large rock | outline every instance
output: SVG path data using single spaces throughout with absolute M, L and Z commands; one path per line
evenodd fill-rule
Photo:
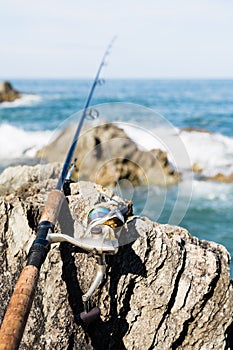
M 229 274 L 229 255 L 224 247 L 213 242 L 201 241 L 191 235 L 183 228 L 155 223 L 144 217 L 135 217 L 131 216 L 124 227 L 121 235 L 129 235 L 128 244 L 122 246 L 117 254 L 108 258 L 108 268 L 105 280 L 100 289 L 93 297 L 93 301 L 99 305 L 101 310 L 101 318 L 89 327 L 83 327 L 77 324 L 74 316 L 82 310 L 81 295 L 89 288 L 95 269 L 95 261 L 85 253 L 81 253 L 68 244 L 53 245 L 41 270 L 39 283 L 32 308 L 20 347 L 21 350 L 34 349 L 151 349 L 164 350 L 169 349 L 218 350 L 233 348 L 233 289 Z M 2 303 L 0 310 L 0 319 L 2 319 L 15 283 L 25 262 L 28 250 L 34 240 L 36 227 L 47 195 L 47 186 L 55 185 L 56 179 L 50 181 L 42 180 L 39 187 L 34 181 L 17 188 L 16 192 L 0 197 L 0 296 Z M 102 200 L 101 187 L 89 182 L 82 182 L 77 184 L 73 184 L 69 204 L 79 217 L 83 217 L 86 205 L 90 206 Z M 113 196 L 109 190 L 107 196 Z
M 179 175 L 169 164 L 166 152 L 156 149 L 149 151 L 145 151 L 139 150 L 135 142 L 130 139 L 122 129 L 115 125 L 110 123 L 106 123 L 101 125 L 93 127 L 85 127 L 76 148 L 74 157 L 77 158 L 78 177 L 83 180 L 89 180 L 100 184 L 104 186 L 109 185 L 115 185 L 117 181 L 124 179 L 129 181 L 134 185 L 149 184 L 169 185 L 179 182 Z M 75 127 L 72 125 L 66 129 L 50 144 L 42 149 L 37 153 L 37 157 L 43 158 L 50 162 L 62 162 L 65 158 L 69 146 L 73 137 Z
M 21 97 L 21 95 L 18 91 L 13 88 L 11 83 L 7 81 L 2 81 L 4 82 L 0 82 L 0 103 L 6 101 L 11 102 Z

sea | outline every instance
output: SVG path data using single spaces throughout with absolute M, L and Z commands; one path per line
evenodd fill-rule
M 233 183 L 218 182 L 212 178 L 219 173 L 228 176 L 233 173 L 233 80 L 177 79 L 145 80 L 141 79 L 119 80 L 107 79 L 104 84 L 99 84 L 96 88 L 91 103 L 92 108 L 87 116 L 87 123 L 98 123 L 97 119 L 117 123 L 138 145 L 141 150 L 159 148 L 167 152 L 169 161 L 172 167 L 181 174 L 181 180 L 178 184 L 169 186 L 145 184 L 141 186 L 136 186 L 124 180 L 116 187 L 116 191 L 125 198 L 133 201 L 135 215 L 145 215 L 154 221 L 182 226 L 199 239 L 213 241 L 224 245 L 233 258 Z M 53 140 L 65 126 L 79 122 L 92 82 L 91 80 L 65 79 L 10 79 L 13 87 L 23 93 L 21 98 L 13 102 L 0 103 L 0 172 L 10 165 L 21 164 L 34 164 L 36 151 Z M 230 262 L 231 274 L 233 276 L 233 261 Z M 192 166 L 196 168 L 196 172 L 191 171 Z

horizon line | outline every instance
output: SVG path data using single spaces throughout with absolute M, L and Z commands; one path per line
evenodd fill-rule
M 168 76 L 146 77 L 117 77 L 113 76 L 113 77 L 110 76 L 103 79 L 110 80 L 233 80 L 233 76 L 198 76 L 200 77 L 194 76 Z M 1 77 L 0 75 L 0 81 L 21 80 L 92 80 L 93 78 L 94 77 L 82 76 L 77 76 L 73 77 L 69 76 L 36 76 L 12 76 L 4 77 L 6 76 Z

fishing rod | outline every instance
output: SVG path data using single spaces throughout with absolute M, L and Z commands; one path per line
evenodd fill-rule
M 108 55 L 115 39 L 113 38 L 106 50 L 100 64 L 86 101 L 83 111 L 59 177 L 55 189 L 50 192 L 40 219 L 37 231 L 37 235 L 29 251 L 27 262 L 20 275 L 17 282 L 0 329 L 0 350 L 13 350 L 18 349 L 23 335 L 27 320 L 32 304 L 39 276 L 40 269 L 45 260 L 50 248 L 51 243 L 58 242 L 68 242 L 94 254 L 97 262 L 97 274 L 88 291 L 82 297 L 84 308 L 84 312 L 75 318 L 88 323 L 99 314 L 99 309 L 90 309 L 90 298 L 94 291 L 102 281 L 106 271 L 105 254 L 115 254 L 118 249 L 118 241 L 114 236 L 113 229 L 119 224 L 124 224 L 128 208 L 124 203 L 114 200 L 108 201 L 108 205 L 99 205 L 91 210 L 88 217 L 88 224 L 84 233 L 76 237 L 61 233 L 54 233 L 54 227 L 58 220 L 61 208 L 66 201 L 67 204 L 66 194 L 64 188 L 66 179 L 70 180 L 72 174 L 68 174 L 74 153 L 84 121 L 88 114 L 88 109 L 95 89 L 99 81 L 99 77 Z M 72 165 L 71 172 L 74 167 Z
M 85 104 L 84 107 L 82 115 L 74 136 L 65 161 L 59 178 L 56 187 L 57 190 L 62 190 L 64 182 L 66 178 L 72 159 L 77 143 L 83 124 L 84 121 L 86 117 L 88 108 L 90 104 L 94 91 L 97 85 L 100 81 L 99 78 L 101 71 L 103 67 L 106 63 L 106 59 L 109 54 L 113 44 L 116 39 L 116 37 L 114 37 L 111 41 L 107 48 L 97 71 L 97 73 L 92 85 Z

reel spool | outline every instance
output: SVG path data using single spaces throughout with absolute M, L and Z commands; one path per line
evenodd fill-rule
M 109 226 L 113 229 L 117 227 L 122 225 L 124 222 L 124 217 L 120 211 L 120 210 L 111 210 L 105 207 L 101 206 L 100 206 L 91 210 L 89 213 L 87 221 L 89 225 L 93 225 L 94 223 L 102 221 L 102 219 L 107 220 L 102 223 L 108 226 Z

